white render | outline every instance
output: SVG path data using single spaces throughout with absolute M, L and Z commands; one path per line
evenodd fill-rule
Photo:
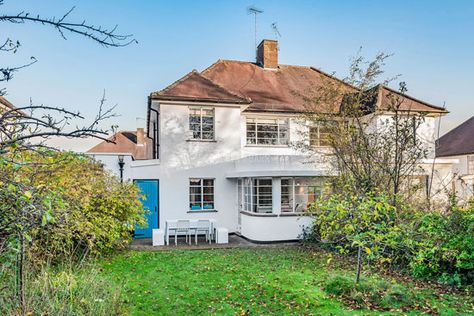
M 246 144 L 246 118 L 277 118 L 289 121 L 290 143 L 296 143 L 304 141 L 309 128 L 306 121 L 296 114 L 264 113 L 245 112 L 245 106 L 234 104 L 225 104 L 152 100 L 151 107 L 158 111 L 159 159 L 139 160 L 131 162 L 130 177 L 134 179 L 159 179 L 159 228 L 164 228 L 165 220 L 178 219 L 216 219 L 218 227 L 225 227 L 232 233 L 238 233 L 251 240 L 262 242 L 292 240 L 298 239 L 304 227 L 311 224 L 311 219 L 299 213 L 283 214 L 280 208 L 280 185 L 282 177 L 305 177 L 330 176 L 334 174 L 324 154 L 330 149 L 321 147 L 321 156 L 306 157 L 293 146 L 259 146 Z M 273 207 L 272 214 L 250 214 L 244 211 L 240 212 L 237 181 L 245 177 L 259 178 L 263 177 L 272 179 L 273 193 Z M 214 123 L 215 139 L 211 141 L 200 141 L 190 140 L 189 121 L 189 106 L 201 106 L 214 108 Z M 214 210 L 191 211 L 189 204 L 189 178 L 214 178 Z M 420 129 L 420 136 L 425 139 L 429 148 L 433 148 L 437 117 L 427 117 Z M 434 163 L 441 168 L 435 172 L 437 178 L 433 180 L 434 184 L 442 183 L 445 179 L 450 178 L 452 159 Z M 432 159 L 424 163 L 425 175 L 431 174 Z M 150 118 L 152 122 L 158 120 L 153 111 Z M 388 115 L 382 115 L 378 121 L 386 119 Z
M 474 195 L 474 154 L 468 154 L 464 155 L 447 156 L 435 159 L 438 161 L 441 160 L 448 161 L 452 161 L 452 176 L 454 188 L 449 188 L 455 190 L 458 199 L 460 203 L 465 203 L 469 201 Z

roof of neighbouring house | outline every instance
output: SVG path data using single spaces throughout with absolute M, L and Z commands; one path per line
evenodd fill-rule
M 474 154 L 474 117 L 472 117 L 441 137 L 438 141 L 438 145 L 436 149 L 436 156 L 439 157 L 453 156 L 469 154 Z
M 108 141 L 103 141 L 88 150 L 87 152 L 92 153 L 129 153 L 135 155 L 137 140 L 136 132 L 130 131 L 120 131 L 108 138 Z
M 7 99 L 2 96 L 0 96 L 0 104 L 1 104 L 10 109 L 14 109 L 14 108 L 13 104 L 8 101 Z
M 322 86 L 333 85 L 343 93 L 349 93 L 358 91 L 356 88 L 333 76 L 313 67 L 286 65 L 280 64 L 277 69 L 266 69 L 255 63 L 249 62 L 226 60 L 219 60 L 200 73 L 195 70 L 161 91 L 152 93 L 150 98 L 157 99 L 188 101 L 201 101 L 231 103 L 248 103 L 246 111 L 269 112 L 288 112 L 299 113 L 307 111 L 339 112 L 342 102 L 342 97 L 328 105 L 319 102 L 316 109 L 311 106 L 313 100 L 321 97 Z M 397 93 L 403 97 L 402 107 L 408 110 L 433 113 L 448 113 L 445 109 L 435 106 L 406 95 L 402 95 L 396 91 L 384 86 L 378 86 L 380 93 L 376 99 L 377 107 L 383 109 L 383 102 L 387 101 L 388 96 Z

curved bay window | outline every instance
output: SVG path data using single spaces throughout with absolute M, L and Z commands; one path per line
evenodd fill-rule
M 318 198 L 320 197 L 323 192 L 326 181 L 324 177 L 300 177 L 296 178 L 281 178 L 281 213 L 292 212 L 304 212 L 308 207 L 312 203 Z
M 239 192 L 240 209 L 244 211 L 256 213 L 272 213 L 272 178 L 244 178 L 239 180 L 238 186 Z

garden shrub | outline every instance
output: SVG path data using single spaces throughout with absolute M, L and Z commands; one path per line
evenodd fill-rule
M 396 257 L 395 249 L 401 246 L 399 242 L 403 237 L 401 229 L 396 224 L 396 209 L 391 203 L 387 195 L 381 194 L 371 194 L 364 196 L 333 194 L 313 203 L 308 211 L 314 219 L 312 227 L 305 233 L 305 240 L 319 243 L 322 246 L 337 251 L 342 254 L 354 253 L 360 246 L 368 259 L 383 262 L 392 262 Z
M 132 233 L 135 225 L 145 225 L 144 212 L 140 199 L 140 191 L 132 182 L 121 183 L 119 179 L 104 169 L 100 163 L 87 156 L 71 153 L 59 152 L 49 154 L 46 159 L 48 163 L 39 165 L 30 176 L 35 186 L 47 186 L 61 197 L 62 204 L 52 208 L 51 217 L 47 225 L 37 227 L 30 232 L 31 238 L 30 253 L 37 259 L 52 259 L 63 256 L 67 257 L 73 254 L 101 254 L 108 251 L 125 246 L 132 238 Z M 41 157 L 36 156 L 33 158 L 44 162 Z
M 474 284 L 474 208 L 473 203 L 466 207 L 455 207 L 446 212 L 432 211 L 421 211 L 415 210 L 397 201 L 397 207 L 392 206 L 393 202 L 386 194 L 380 193 L 361 196 L 346 194 L 335 194 L 324 196 L 313 204 L 309 209 L 310 215 L 314 218 L 312 227 L 307 228 L 303 236 L 304 240 L 343 254 L 355 255 L 357 250 L 360 246 L 366 261 L 375 262 L 379 265 L 389 265 L 408 272 L 415 277 L 431 278 L 447 284 L 456 286 Z
M 435 212 L 419 213 L 415 228 L 411 235 L 414 242 L 414 248 L 412 256 L 409 259 L 409 264 L 413 275 L 420 277 L 425 277 L 438 278 L 439 281 L 451 285 L 474 284 L 474 207 L 471 205 L 465 208 L 457 207 L 446 213 Z

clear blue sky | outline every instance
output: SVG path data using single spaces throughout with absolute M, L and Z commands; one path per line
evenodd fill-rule
M 436 105 L 445 104 L 451 113 L 442 121 L 444 131 L 474 115 L 474 102 L 472 98 L 474 63 L 474 1 L 409 0 L 375 1 L 364 0 L 326 1 L 203 1 L 55 0 L 5 0 L 0 12 L 16 13 L 23 10 L 36 14 L 59 16 L 75 5 L 76 9 L 71 16 L 72 20 L 86 20 L 92 23 L 107 26 L 119 25 L 118 32 L 133 33 L 139 43 L 125 48 L 104 48 L 86 39 L 68 34 L 68 41 L 63 40 L 55 30 L 45 26 L 1 24 L 1 35 L 18 39 L 22 44 L 21 50 L 12 57 L 2 56 L 2 64 L 21 64 L 33 55 L 39 60 L 36 64 L 19 72 L 13 80 L 6 84 L 9 99 L 16 105 L 26 104 L 31 97 L 33 102 L 65 106 L 70 109 L 77 109 L 92 118 L 104 88 L 110 104 L 118 104 L 117 112 L 122 116 L 108 123 L 118 123 L 121 129 L 133 129 L 145 122 L 136 119 L 146 117 L 146 99 L 150 92 L 161 89 L 193 69 L 201 70 L 220 58 L 253 61 L 254 26 L 252 17 L 246 13 L 246 7 L 252 4 L 266 11 L 258 17 L 258 40 L 274 37 L 270 24 L 276 21 L 282 35 L 280 39 L 280 63 L 314 66 L 342 77 L 346 76 L 350 60 L 362 45 L 363 55 L 371 58 L 379 51 L 395 54 L 387 61 L 387 78 L 399 73 L 408 84 L 409 94 Z M 86 149 L 93 141 L 85 144 L 76 142 L 64 148 Z

